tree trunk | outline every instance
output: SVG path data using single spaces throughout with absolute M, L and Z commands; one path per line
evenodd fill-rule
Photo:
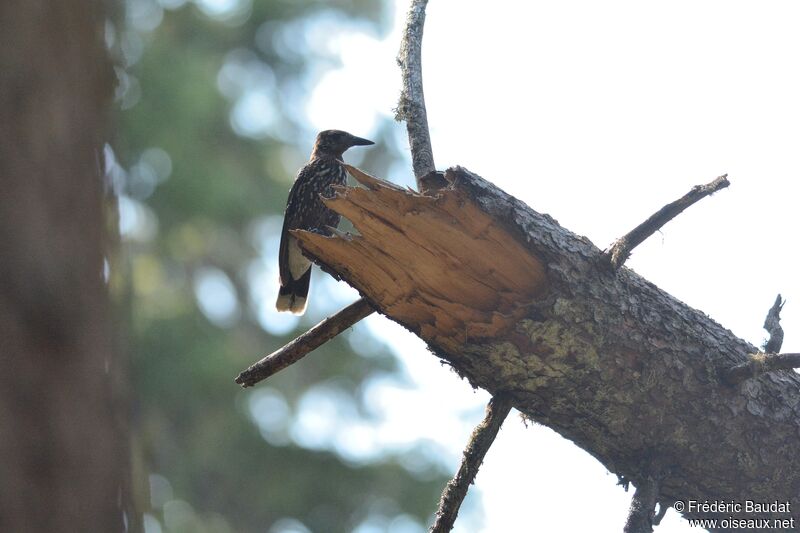
M 800 379 L 791 371 L 773 372 L 732 387 L 720 380 L 720 371 L 742 362 L 758 350 L 700 312 L 679 301 L 625 267 L 614 273 L 597 247 L 465 169 L 456 166 L 444 175 L 450 185 L 432 198 L 398 188 L 354 170 L 355 177 L 367 187 L 342 189 L 328 205 L 352 221 L 360 235 L 327 237 L 298 231 L 303 247 L 329 271 L 357 288 L 378 310 L 423 338 L 434 352 L 474 386 L 510 395 L 514 406 L 531 419 L 552 428 L 597 458 L 610 471 L 635 485 L 659 473 L 660 503 L 685 502 L 684 517 L 800 518 Z M 745 500 L 795 503 L 790 512 L 744 513 Z M 689 507 L 689 500 L 739 502 L 743 512 L 705 512 Z
M 102 150 L 113 77 L 102 40 L 105 20 L 101 2 L 80 0 L 3 0 L 0 4 L 0 258 L 0 484 L 0 531 L 123 531 L 124 515 L 127 455 L 119 377 L 112 346 L 108 298 L 103 276 L 106 249 Z

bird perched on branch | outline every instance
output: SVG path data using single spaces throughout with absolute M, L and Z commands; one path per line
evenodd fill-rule
M 375 143 L 340 130 L 324 130 L 317 135 L 309 162 L 301 168 L 290 191 L 284 218 L 279 251 L 280 288 L 276 304 L 277 311 L 289 311 L 295 314 L 302 314 L 305 310 L 311 272 L 311 262 L 303 255 L 296 239 L 288 231 L 298 229 L 308 230 L 327 235 L 332 233 L 330 228 L 336 228 L 341 217 L 323 204 L 321 197 L 329 197 L 333 195 L 332 185 L 344 185 L 346 181 L 346 170 L 341 160 L 345 151 L 353 146 L 370 145 Z

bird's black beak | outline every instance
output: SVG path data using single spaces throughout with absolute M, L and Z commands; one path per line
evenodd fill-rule
M 374 142 L 363 138 L 352 136 L 350 140 L 351 147 L 352 146 L 360 146 L 371 145 L 375 144 Z

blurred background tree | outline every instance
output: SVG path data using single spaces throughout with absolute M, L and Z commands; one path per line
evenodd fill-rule
M 68 0 L 54 4 L 16 0 L 0 2 L 0 283 L 0 438 L 0 532 L 123 531 L 126 525 L 137 527 L 128 488 L 127 374 L 113 341 L 107 286 L 109 240 L 106 228 L 107 191 L 97 157 L 108 135 L 108 113 L 113 87 L 113 74 L 102 38 L 103 1 Z
M 314 276 L 310 311 L 302 319 L 273 312 L 277 285 L 277 248 L 285 200 L 295 173 L 307 158 L 315 133 L 305 123 L 305 103 L 319 77 L 338 60 L 329 42 L 339 32 L 385 33 L 391 25 L 391 6 L 377 0 L 125 0 L 116 23 L 107 26 L 106 39 L 117 64 L 118 138 L 106 149 L 107 169 L 118 196 L 123 253 L 114 277 L 115 297 L 128 319 L 133 381 L 134 479 L 146 531 L 267 531 L 274 533 L 313 531 L 422 531 L 433 513 L 446 477 L 439 466 L 411 448 L 395 453 L 364 449 L 357 432 L 377 415 L 364 400 L 365 381 L 396 374 L 396 360 L 386 347 L 359 327 L 321 348 L 305 362 L 295 365 L 255 389 L 241 390 L 232 382 L 237 372 L 355 298 L 355 293 L 323 275 Z M 385 119 L 372 130 L 351 132 L 377 141 L 376 147 L 346 157 L 381 176 L 400 158 L 393 125 Z

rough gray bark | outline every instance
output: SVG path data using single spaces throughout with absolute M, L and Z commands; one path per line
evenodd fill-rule
M 511 226 L 546 265 L 550 295 L 532 305 L 536 311 L 518 323 L 514 336 L 474 344 L 467 355 L 446 355 L 471 381 L 492 391 L 512 389 L 516 406 L 537 421 L 551 427 L 596 457 L 612 472 L 641 484 L 654 463 L 669 473 L 661 482 L 661 500 L 792 501 L 800 518 L 800 378 L 791 371 L 768 374 L 731 389 L 719 379 L 720 371 L 745 361 L 758 350 L 695 309 L 690 308 L 627 268 L 612 276 L 597 268 L 598 248 L 558 225 L 552 218 L 540 214 L 464 169 L 454 170 L 458 182 L 483 209 Z
M 127 408 L 118 394 L 117 361 L 113 356 L 107 295 L 103 279 L 106 225 L 101 155 L 113 77 L 102 38 L 105 19 L 101 1 L 3 0 L 0 4 L 0 266 L 0 488 L 0 531 L 98 531 L 124 531 L 123 510 L 127 501 L 126 472 L 128 461 L 124 416 Z M 134 516 L 128 514 L 127 531 L 136 530 Z
M 423 86 L 421 62 L 421 48 L 427 0 L 413 0 L 409 9 L 403 38 L 397 60 L 401 70 L 403 86 L 396 113 L 396 120 L 406 120 L 414 174 L 417 180 L 418 189 L 423 190 L 422 181 L 428 173 L 435 172 L 435 168 L 428 126 Z
M 425 339 L 433 351 L 474 386 L 510 395 L 514 407 L 535 421 L 547 425 L 597 458 L 608 470 L 640 486 L 652 471 L 661 471 L 659 502 L 698 500 L 793 502 L 793 517 L 800 507 L 800 379 L 791 371 L 772 372 L 731 387 L 720 378 L 724 370 L 746 361 L 757 349 L 695 309 L 689 307 L 627 268 L 612 273 L 598 248 L 464 168 L 456 167 L 445 174 L 453 185 L 434 198 L 395 191 L 365 180 L 366 190 L 347 190 L 328 204 L 350 218 L 362 236 L 349 240 L 302 235 L 303 248 L 363 293 L 382 312 Z M 531 257 L 515 252 L 496 257 L 495 268 L 469 280 L 464 275 L 479 256 L 472 251 L 462 258 L 459 251 L 471 242 L 490 243 L 498 226 L 508 231 Z M 544 280 L 527 294 L 496 291 L 517 264 L 532 258 L 543 265 Z M 496 296 L 505 309 L 500 314 L 474 307 L 485 300 L 460 287 L 442 296 L 447 280 Z M 476 218 L 472 204 L 492 220 L 469 225 Z M 692 512 L 687 503 L 683 516 L 713 518 L 715 514 Z M 510 317 L 515 317 L 512 327 L 494 327 Z M 431 281 L 431 274 L 444 271 L 448 276 Z M 479 325 L 462 317 L 491 321 Z M 503 298 L 514 298 L 518 299 L 516 308 Z M 788 518 L 788 514 L 772 513 L 773 518 Z M 392 284 L 380 282 L 383 271 Z M 469 218 L 459 219 L 459 212 L 469 213 Z

